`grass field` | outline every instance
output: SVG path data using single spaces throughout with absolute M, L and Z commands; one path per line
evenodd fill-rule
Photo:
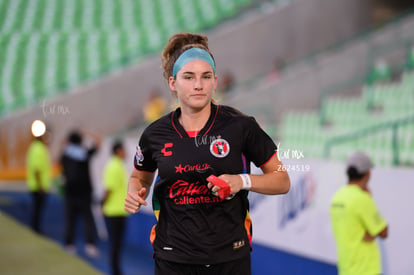
M 50 274 L 69 275 L 77 274 L 88 275 L 93 275 L 102 274 L 77 257 L 68 254 L 62 249 L 60 245 L 40 235 L 34 233 L 26 227 L 20 224 L 3 212 L 0 212 L 0 274 L 11 275 L 46 275 Z

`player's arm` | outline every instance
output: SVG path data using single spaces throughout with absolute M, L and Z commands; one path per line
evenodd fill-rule
M 288 192 L 290 188 L 290 180 L 288 174 L 285 169 L 278 169 L 282 164 L 275 153 L 270 160 L 261 167 L 263 174 L 261 175 L 249 175 L 251 183 L 249 190 L 254 192 L 271 195 L 284 194 Z M 244 187 L 243 178 L 239 175 L 232 175 L 224 174 L 219 176 L 219 178 L 225 181 L 230 187 L 230 193 L 233 194 L 238 192 Z M 212 192 L 217 192 L 220 188 L 216 186 L 213 187 L 211 183 L 209 183 L 209 188 L 212 188 Z
M 280 194 L 284 194 L 288 192 L 290 188 L 290 179 L 286 170 L 287 169 L 280 169 L 281 166 L 283 166 L 282 162 L 278 159 L 277 154 L 274 154 L 271 159 L 262 166 L 261 169 L 264 173 L 261 175 L 250 175 L 252 182 L 252 186 L 251 191 L 259 193 L 273 195 Z
M 388 236 L 388 224 L 387 226 L 375 236 L 371 236 L 368 232 L 365 232 L 365 234 L 363 238 L 364 241 L 369 242 L 374 241 L 376 237 L 381 237 L 379 238 L 386 239 Z
M 139 171 L 134 169 L 131 174 L 128 183 L 128 191 L 127 196 L 125 199 L 125 203 L 124 207 L 126 211 L 130 213 L 137 213 L 141 205 L 147 205 L 147 202 L 144 200 L 147 198 L 148 194 L 147 190 L 150 188 L 154 178 L 154 172 L 149 172 Z
M 365 200 L 361 200 L 361 206 L 359 209 L 359 218 L 363 223 L 365 227 L 366 231 L 363 238 L 364 241 L 373 241 L 377 236 L 384 239 L 388 237 L 388 225 L 379 212 L 371 196 L 364 196 Z
M 102 204 L 105 204 L 111 194 L 111 191 L 109 189 L 105 189 L 104 194 L 102 200 Z
M 384 239 L 388 237 L 388 225 L 377 235 L 381 238 Z
M 103 206 L 111 195 L 112 191 L 111 192 L 112 182 L 111 183 L 110 179 L 108 176 L 108 172 L 110 171 L 105 171 L 104 180 L 104 187 L 105 185 L 104 194 L 102 200 L 102 204 Z

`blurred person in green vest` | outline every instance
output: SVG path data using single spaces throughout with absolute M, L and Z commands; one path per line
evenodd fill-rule
M 112 156 L 106 165 L 104 171 L 104 181 L 105 193 L 103 201 L 103 212 L 108 225 L 111 245 L 110 252 L 110 258 L 112 273 L 114 275 L 118 275 L 122 274 L 120 266 L 121 251 L 126 224 L 127 213 L 124 209 L 124 200 L 127 194 L 127 189 L 128 175 L 124 164 L 125 150 L 121 141 L 115 141 L 112 146 Z
M 32 229 L 39 233 L 41 232 L 40 225 L 45 203 L 46 201 L 48 192 L 51 186 L 51 163 L 49 153 L 47 146 L 47 134 L 45 125 L 41 120 L 37 120 L 32 123 L 32 130 L 33 140 L 27 152 L 26 167 L 27 185 L 32 197 L 33 202 L 31 223 Z
M 336 242 L 338 261 L 338 275 L 377 275 L 382 274 L 380 249 L 376 241 L 376 237 L 387 238 L 388 234 L 388 225 L 379 212 L 369 190 L 368 185 L 373 165 L 369 157 L 364 152 L 355 152 L 348 157 L 347 166 L 348 184 L 340 188 L 335 194 L 332 199 L 330 209 L 331 224 Z

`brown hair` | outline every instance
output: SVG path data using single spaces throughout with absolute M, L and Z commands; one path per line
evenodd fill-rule
M 187 50 L 191 48 L 200 48 L 205 50 L 214 58 L 210 51 L 208 47 L 208 38 L 204 35 L 191 33 L 181 32 L 182 33 L 177 33 L 171 36 L 166 44 L 162 53 L 161 60 L 162 67 L 164 71 L 163 76 L 168 81 L 169 77 L 172 76 L 173 67 L 175 62 L 182 53 Z

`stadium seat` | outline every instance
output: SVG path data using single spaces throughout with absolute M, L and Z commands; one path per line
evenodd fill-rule
M 378 60 L 372 67 L 367 77 L 367 84 L 373 84 L 380 81 L 386 81 L 390 80 L 391 76 L 391 71 L 387 63 L 383 60 Z
M 411 71 L 414 70 L 414 46 L 413 46 L 409 48 L 407 55 L 407 62 L 405 66 L 407 71 Z
M 2 0 L 0 4 L 0 76 L 2 88 L 11 91 L 12 97 L 7 100 L 2 99 L 3 104 L 13 103 L 8 110 L 33 104 L 43 99 L 66 91 L 70 88 L 90 79 L 101 76 L 120 65 L 124 66 L 133 61 L 160 51 L 169 36 L 178 31 L 187 31 L 198 32 L 204 29 L 214 27 L 228 17 L 236 15 L 238 11 L 250 4 L 254 0 L 146 0 L 134 1 L 112 0 L 103 1 L 99 0 L 73 0 L 69 1 L 51 0 Z
M 397 152 L 394 152 L 393 143 L 393 128 L 386 125 L 407 118 L 414 117 L 414 73 L 404 71 L 399 82 L 387 83 L 379 82 L 361 86 L 361 96 L 355 97 L 349 97 L 329 96 L 322 101 L 322 108 L 326 124 L 322 125 L 318 122 L 318 112 L 306 113 L 299 112 L 286 114 L 281 123 L 282 137 L 282 142 L 292 147 L 299 146 L 305 148 L 308 157 L 314 157 L 319 158 L 324 156 L 324 145 L 332 138 L 348 135 L 352 135 L 349 139 L 331 146 L 330 157 L 334 159 L 345 160 L 351 150 L 363 150 L 372 155 L 375 163 L 379 165 L 391 165 L 398 163 L 405 165 L 414 165 L 414 159 L 414 123 L 402 124 L 398 127 L 397 138 Z M 367 131 L 366 129 L 373 129 L 365 135 L 352 137 L 354 132 Z M 377 125 L 385 125 L 378 129 Z

